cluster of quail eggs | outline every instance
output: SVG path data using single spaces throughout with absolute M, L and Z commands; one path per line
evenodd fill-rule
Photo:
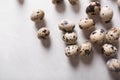
M 42 10 L 37 10 L 33 11 L 33 12 L 31 16 L 31 20 L 36 23 L 37 23 L 43 20 L 45 15 L 44 11 Z M 43 26 L 41 26 L 41 27 L 38 31 L 38 36 L 37 34 L 38 38 L 43 39 L 45 39 L 49 37 L 50 31 L 47 27 Z
M 76 33 L 74 32 L 75 24 L 67 19 L 63 19 L 58 25 L 59 28 L 62 32 L 63 30 L 63 34 L 64 32 L 62 39 L 63 37 L 63 41 L 67 44 L 67 47 L 65 49 L 65 55 L 69 57 L 73 57 L 77 55 L 79 53 L 81 55 L 86 56 L 90 55 L 90 54 L 92 50 L 92 44 L 90 42 L 86 42 L 80 45 L 77 45 L 77 38 L 78 38 Z
M 105 57 L 108 57 L 111 58 L 117 55 L 117 51 L 119 50 L 113 44 L 118 41 L 119 37 L 120 37 L 120 29 L 116 27 L 113 27 L 106 32 L 103 29 L 98 29 L 94 31 L 90 34 L 90 40 L 92 44 L 102 45 L 102 53 Z M 103 6 L 102 8 L 99 2 L 90 2 L 90 4 L 87 6 L 87 8 L 86 8 L 86 12 L 88 14 L 88 16 L 93 16 L 97 14 L 100 15 L 100 18 L 101 18 L 102 22 L 104 22 L 104 23 L 109 23 L 112 19 L 113 18 L 113 11 L 112 8 L 108 7 L 108 6 Z M 110 71 L 113 71 L 113 72 L 120 72 L 120 61 L 118 59 L 111 59 L 107 61 L 106 65 L 107 65 L 108 68 Z M 85 21 L 89 19 L 82 19 L 79 24 L 79 26 L 81 29 L 86 30 L 93 28 L 93 25 L 95 25 L 95 23 L 93 24 L 94 21 L 93 22 L 91 22 L 91 24 L 93 24 L 93 25 L 90 25 L 90 22 Z M 86 24 L 89 24 L 89 26 L 87 25 L 88 28 L 86 28 L 86 26 L 83 26 L 83 23 L 85 25 L 85 22 Z M 118 7 L 120 5 L 120 0 L 118 0 Z
M 87 12 L 88 16 L 90 16 L 94 15 L 99 14 L 102 21 L 106 23 L 110 22 L 113 16 L 113 10 L 108 6 L 102 6 L 102 8 L 100 3 L 96 1 L 97 2 L 90 2 L 86 9 L 86 14 Z
M 65 44 L 70 45 L 65 48 L 65 52 L 66 56 L 71 57 L 76 55 L 79 49 L 78 45 L 76 45 L 77 41 L 77 37 L 78 38 L 76 33 L 74 32 L 75 24 L 73 22 L 66 19 L 64 19 L 61 21 L 60 22 L 58 25 L 59 28 L 62 32 L 63 30 L 63 34 L 64 32 L 62 39 L 63 37 L 63 42 L 64 40 Z
M 105 57 L 110 58 L 117 55 L 117 51 L 118 51 L 116 47 L 113 45 L 111 44 L 114 44 L 117 40 L 118 42 L 118 40 L 120 36 L 120 32 L 119 28 L 115 27 L 113 27 L 106 32 L 105 31 L 104 29 L 97 29 L 95 30 L 91 33 L 89 38 L 90 40 L 86 42 L 81 44 L 82 45 L 77 45 L 77 38 L 78 38 L 76 33 L 74 32 L 75 24 L 71 22 L 70 21 L 65 19 L 66 20 L 62 20 L 59 24 L 59 26 L 58 24 L 60 30 L 64 32 L 66 34 L 63 34 L 63 41 L 68 45 L 65 49 L 65 53 L 68 57 L 72 57 L 77 55 L 79 53 L 80 56 L 87 56 L 91 55 L 92 51 L 92 47 L 94 44 L 102 46 L 102 53 L 104 56 Z M 101 19 L 104 23 L 108 23 L 112 20 L 113 16 L 113 11 L 110 7 L 106 6 L 102 7 L 101 6 L 99 2 L 90 2 L 86 9 L 86 14 L 87 12 L 88 16 L 93 16 L 97 14 L 99 14 Z M 84 31 L 88 31 L 93 28 L 95 27 L 95 22 L 92 18 L 86 17 L 84 18 L 82 18 L 79 22 L 79 28 Z M 107 64 L 108 69 L 110 69 L 112 71 L 116 72 L 120 71 L 120 61 L 116 59 L 111 59 L 109 60 L 108 60 L 106 64 Z
M 105 32 L 105 30 L 103 29 L 97 29 L 92 32 L 89 37 L 90 40 L 79 45 L 77 43 L 78 36 L 77 35 L 75 31 L 74 32 L 75 24 L 73 22 L 67 19 L 64 19 L 60 21 L 58 25 L 59 29 L 63 32 L 63 34 L 62 38 L 66 45 L 67 45 L 65 49 L 65 55 L 71 58 L 72 57 L 77 56 L 79 54 L 81 56 L 88 56 L 92 54 L 92 48 L 94 44 L 102 46 L 102 53 L 104 56 L 105 57 L 110 58 L 117 55 L 117 52 L 118 50 L 113 44 L 118 41 L 118 40 L 120 36 L 120 29 L 116 27 L 112 27 L 112 28 Z M 83 31 L 88 31 L 94 28 L 95 27 L 95 23 L 94 19 L 90 18 L 88 18 L 91 16 L 93 16 L 97 14 L 99 15 L 103 23 L 108 23 L 112 20 L 113 16 L 113 10 L 109 6 L 105 6 L 101 7 L 101 4 L 97 1 L 92 1 L 94 2 L 90 2 L 86 9 L 86 13 L 89 17 L 84 17 L 79 22 L 79 28 Z M 115 72 L 120 72 L 120 61 L 117 59 L 109 59 L 106 64 L 109 70 Z M 39 22 L 44 19 L 44 11 L 40 10 L 37 10 L 33 12 L 31 16 L 31 20 L 35 22 Z M 38 38 L 47 39 L 50 33 L 49 29 L 47 27 L 43 27 L 38 30 Z M 65 0 L 52 0 L 52 3 L 57 5 L 58 4 L 62 3 Z M 68 0 L 70 4 L 74 5 L 78 3 L 80 1 L 78 0 Z M 120 6 L 120 0 L 118 0 L 118 6 Z

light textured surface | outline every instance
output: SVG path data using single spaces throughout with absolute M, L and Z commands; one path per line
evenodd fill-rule
M 25 0 L 23 5 L 19 5 L 18 0 L 0 0 L 0 21 L 1 19 L 0 26 L 0 80 L 120 80 L 120 76 L 118 75 L 112 75 L 107 69 L 105 65 L 105 61 L 101 55 L 99 48 L 94 48 L 94 55 L 90 60 L 88 59 L 85 60 L 80 58 L 76 58 L 75 60 L 70 60 L 66 57 L 64 53 L 65 45 L 61 37 L 62 37 L 62 33 L 58 28 L 58 24 L 60 20 L 66 18 L 72 20 L 75 24 L 76 22 L 76 27 L 75 29 L 77 33 L 79 38 L 78 41 L 79 44 L 86 41 L 88 37 L 86 37 L 89 33 L 90 32 L 84 33 L 79 29 L 78 24 L 79 20 L 84 17 L 88 15 L 85 14 L 85 9 L 87 5 L 89 2 L 89 0 L 80 0 L 80 2 L 78 6 L 74 6 L 74 7 L 69 4 L 68 0 L 65 0 L 65 2 L 63 5 L 55 7 L 56 6 L 51 3 L 51 0 Z M 45 22 L 51 32 L 49 40 L 41 42 L 37 37 L 37 33 L 38 27 L 36 27 L 34 23 L 30 20 L 30 16 L 33 10 L 35 10 L 36 9 L 43 9 L 45 12 Z M 97 29 L 102 28 L 107 30 L 109 28 L 113 26 L 116 27 L 120 27 L 120 12 L 117 6 L 117 4 L 116 0 L 101 0 L 102 7 L 106 5 L 110 6 L 114 11 L 114 16 L 112 22 L 107 24 L 102 23 L 100 19 L 99 18 L 95 18 L 96 22 L 96 26 L 95 26 Z M 118 58 L 120 61 L 120 49 L 118 52 Z M 119 43 L 117 43 L 117 47 L 119 48 Z

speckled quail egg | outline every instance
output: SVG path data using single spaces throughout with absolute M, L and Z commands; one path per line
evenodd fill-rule
M 94 15 L 99 13 L 101 9 L 101 6 L 99 2 L 97 1 L 93 1 L 95 2 L 90 2 L 86 9 L 86 12 L 89 16 Z
M 101 8 L 100 15 L 102 21 L 106 23 L 110 22 L 113 17 L 113 12 L 112 8 L 108 7 L 109 6 L 105 6 Z
M 71 46 L 67 46 L 65 49 L 65 55 L 69 57 L 73 57 L 74 56 L 78 53 L 79 49 L 78 45 L 69 45 Z
M 95 44 L 102 44 L 104 41 L 105 35 L 105 31 L 102 29 L 98 29 L 94 31 L 90 34 L 90 41 Z
M 89 18 L 84 18 L 80 20 L 79 25 L 80 29 L 84 30 L 88 30 L 94 28 L 95 24 L 94 20 Z
M 63 35 L 63 40 L 64 40 L 66 44 L 76 44 L 77 42 L 77 34 L 74 32 L 68 33 L 68 32 Z
M 71 21 L 70 21 L 67 19 L 63 19 L 58 25 L 59 29 L 65 32 L 70 32 L 74 30 L 75 26 L 75 24 Z
M 117 59 L 112 59 L 108 60 L 106 64 L 109 70 L 113 72 L 120 72 L 120 61 Z
M 89 42 L 85 42 L 87 43 L 82 43 L 79 47 L 79 52 L 81 56 L 87 56 L 91 55 L 92 49 L 92 44 Z
M 38 38 L 45 39 L 49 36 L 50 32 L 48 28 L 46 27 L 42 27 L 44 28 L 40 28 L 38 31 Z
M 39 22 L 39 21 L 43 20 L 45 14 L 44 11 L 39 9 L 40 10 L 37 10 L 33 11 L 32 15 L 31 16 L 31 20 L 35 22 Z
M 106 57 L 110 57 L 118 55 L 117 54 L 116 51 L 117 53 L 117 48 L 114 46 L 110 44 L 104 44 L 102 47 L 102 54 Z
M 107 32 L 105 38 L 106 36 L 106 40 L 109 44 L 110 43 L 116 42 L 119 38 L 120 36 L 120 29 L 116 27 L 114 27 L 109 30 Z

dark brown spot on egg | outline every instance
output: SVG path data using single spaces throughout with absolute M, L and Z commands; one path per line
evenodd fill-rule
M 112 34 L 109 36 L 114 36 Z
M 118 37 L 115 39 L 118 40 L 120 38 Z
M 62 1 L 59 0 L 57 0 L 56 3 L 58 4 Z
M 45 34 L 45 36 L 48 36 L 48 34 Z
M 79 24 L 80 29 L 82 29 L 84 28 L 80 25 Z
M 96 31 L 92 32 L 93 36 L 96 32 L 94 32 Z
M 114 50 L 114 48 L 115 47 L 111 46 L 111 49 Z
M 104 33 L 104 30 L 102 28 L 100 32 L 103 33 Z
M 101 6 L 99 2 L 96 2 L 96 6 L 100 6 L 99 7 Z
M 90 55 L 90 51 L 89 50 L 85 50 L 85 55 Z
M 64 25 L 67 25 L 69 23 L 66 21 L 64 21 Z
M 108 23 L 112 20 L 107 20 L 109 21 L 105 21 L 105 23 Z
M 77 49 L 77 53 L 79 50 L 80 49 Z
M 45 34 L 47 30 L 45 29 L 43 31 Z
M 94 6 L 91 4 L 87 7 L 86 12 L 86 13 L 90 13 L 95 12 L 94 10 Z
M 39 13 L 39 11 L 36 12 Z
M 67 53 L 70 54 L 70 52 Z
M 76 38 L 74 35 L 73 38 Z
M 66 37 L 66 42 L 68 42 L 68 39 Z
M 80 53 L 82 52 L 81 50 Z

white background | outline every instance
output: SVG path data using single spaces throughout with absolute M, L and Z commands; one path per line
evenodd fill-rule
M 65 0 L 64 4 L 59 5 L 61 6 L 56 6 L 51 3 L 51 0 L 25 0 L 23 5 L 22 5 L 16 0 L 0 0 L 0 80 L 120 80 L 120 75 L 114 75 L 109 72 L 105 64 L 106 62 L 101 55 L 100 48 L 95 48 L 94 46 L 94 55 L 92 58 L 88 59 L 83 59 L 79 58 L 79 57 L 73 60 L 71 60 L 67 57 L 64 55 L 65 44 L 62 40 L 62 32 L 59 30 L 58 25 L 59 21 L 65 18 L 69 19 L 75 23 L 76 24 L 76 28 L 75 29 L 79 38 L 78 40 L 78 44 L 80 44 L 88 40 L 88 36 L 90 32 L 84 33 L 79 29 L 78 24 L 79 20 L 82 18 L 87 16 L 85 12 L 85 9 L 90 0 L 80 0 L 80 1 L 79 5 L 75 6 L 70 5 L 68 1 L 69 0 Z M 97 29 L 102 28 L 106 30 L 110 28 L 111 27 L 119 27 L 120 25 L 120 12 L 117 6 L 116 0 L 101 0 L 102 7 L 107 5 L 109 6 L 113 9 L 114 13 L 114 16 L 111 22 L 112 23 L 104 24 L 97 15 L 96 19 L 95 17 L 96 26 L 95 26 Z M 41 9 L 44 10 L 45 14 L 45 20 L 43 25 L 43 23 L 35 25 L 30 19 L 31 12 L 37 9 Z M 46 26 L 51 30 L 50 39 L 42 42 L 42 41 L 37 38 L 37 31 L 41 24 L 41 26 L 47 25 Z M 118 58 L 120 61 L 120 50 L 118 50 Z M 119 48 L 119 43 L 118 41 L 116 47 Z

